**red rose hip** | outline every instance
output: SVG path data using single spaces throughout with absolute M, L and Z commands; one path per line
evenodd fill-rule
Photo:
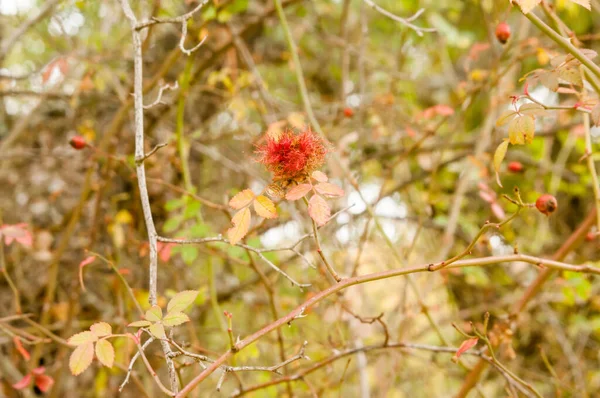
M 505 22 L 502 22 L 497 25 L 495 35 L 496 33 L 496 37 L 500 43 L 505 44 L 508 40 L 510 38 L 511 32 L 510 26 Z
M 350 118 L 351 117 L 354 115 L 354 110 L 351 108 L 348 107 L 344 108 L 343 112 L 345 116 L 346 117 Z
M 77 135 L 73 137 L 72 137 L 69 143 L 74 149 L 80 150 L 86 147 L 87 145 L 86 141 L 85 140 L 82 136 Z
M 535 206 L 542 214 L 549 215 L 557 210 L 558 206 L 557 201 L 555 197 L 549 194 L 544 194 L 539 197 L 536 202 Z
M 511 172 L 515 173 L 519 173 L 523 171 L 524 169 L 523 164 L 517 161 L 513 161 L 508 164 L 508 170 Z

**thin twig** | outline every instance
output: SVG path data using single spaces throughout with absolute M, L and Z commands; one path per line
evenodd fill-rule
M 396 15 L 384 9 L 380 6 L 376 4 L 371 0 L 363 0 L 367 5 L 383 15 L 388 17 L 393 20 L 398 22 L 415 31 L 419 36 L 423 36 L 423 32 L 434 32 L 437 30 L 434 28 L 423 28 L 410 23 L 421 15 L 424 11 L 424 9 L 419 9 L 415 14 L 408 18 L 403 18 Z
M 171 90 L 175 90 L 179 87 L 178 85 L 178 81 L 173 82 L 175 83 L 170 84 L 162 85 L 159 89 L 156 100 L 152 103 L 148 105 L 144 105 L 144 109 L 148 109 L 153 107 L 159 104 L 164 104 L 164 102 L 162 102 L 162 96 L 164 92 L 164 91 Z
M 295 286 L 302 288 L 311 286 L 311 284 L 302 284 L 296 281 L 284 271 L 282 270 L 264 256 L 263 252 L 268 250 L 258 249 L 242 243 L 237 243 L 235 246 L 241 247 L 255 253 L 268 265 L 274 270 L 285 277 Z M 221 242 L 231 244 L 229 241 L 221 236 L 207 238 L 191 239 L 175 239 L 158 236 L 157 239 L 162 242 L 180 244 L 199 244 L 215 242 Z M 289 248 L 285 248 L 284 250 L 292 250 Z M 272 249 L 267 251 L 273 251 Z

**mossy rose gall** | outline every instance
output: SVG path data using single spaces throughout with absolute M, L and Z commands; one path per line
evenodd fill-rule
M 257 161 L 265 166 L 268 171 L 272 172 L 275 180 L 296 180 L 298 183 L 304 181 L 311 173 L 319 168 L 324 164 L 326 155 L 329 151 L 329 143 L 308 128 L 302 132 L 296 133 L 291 130 L 286 130 L 278 135 L 267 134 L 264 139 L 263 143 L 256 146 Z

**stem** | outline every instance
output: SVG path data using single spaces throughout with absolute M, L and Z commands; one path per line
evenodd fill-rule
M 588 68 L 596 78 L 600 78 L 600 67 L 594 63 L 588 58 L 576 47 L 570 42 L 570 40 L 561 36 L 532 12 L 523 15 L 527 18 L 539 29 L 563 49 L 572 55 Z
M 124 12 L 131 25 L 132 38 L 134 54 L 134 92 L 135 148 L 136 172 L 141 203 L 146 226 L 149 244 L 149 301 L 151 305 L 157 305 L 157 270 L 158 266 L 157 251 L 157 235 L 152 215 L 146 181 L 144 160 L 145 156 L 144 147 L 144 116 L 143 93 L 143 67 L 142 44 L 140 33 L 136 28 L 137 20 L 131 8 L 128 0 L 120 0 Z M 168 370 L 171 388 L 174 392 L 178 391 L 177 374 L 172 360 L 170 356 L 172 351 L 166 340 L 161 342 Z
M 594 158 L 592 155 L 593 151 L 592 146 L 592 142 L 590 128 L 590 114 L 584 114 L 583 117 L 584 122 L 585 138 L 587 161 L 588 168 L 591 176 L 592 187 L 595 199 L 595 203 L 597 223 L 597 232 L 600 233 L 600 189 L 597 172 L 595 166 Z
M 184 133 L 184 126 L 185 104 L 190 83 L 190 79 L 193 63 L 193 57 L 188 57 L 181 79 L 180 88 L 181 86 L 181 91 L 178 102 L 176 121 L 176 134 L 177 148 L 180 160 L 185 189 L 190 192 L 193 191 L 193 186 L 191 182 L 188 160 L 188 153 L 183 135 Z

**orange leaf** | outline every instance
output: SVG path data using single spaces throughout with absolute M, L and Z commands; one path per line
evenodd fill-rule
M 311 175 L 312 178 L 319 182 L 326 182 L 328 181 L 328 177 L 322 172 L 317 170 L 318 171 L 314 171 Z
M 315 221 L 317 225 L 321 226 L 327 223 L 328 219 L 329 221 L 331 211 L 327 203 L 324 198 L 316 194 L 311 197 L 309 201 L 308 211 L 311 218 Z
M 463 341 L 463 342 L 458 349 L 455 355 L 456 358 L 458 358 L 464 353 L 475 346 L 478 342 L 478 338 L 474 338 Z
M 17 390 L 21 390 L 25 388 L 30 384 L 31 380 L 31 374 L 27 374 L 20 380 L 16 383 L 11 386 Z
M 257 214 L 262 217 L 270 219 L 277 217 L 277 212 L 274 204 L 268 197 L 261 195 L 256 197 L 254 201 L 254 208 Z
M 17 350 L 22 356 L 26 361 L 30 359 L 30 355 L 28 351 L 25 349 L 21 343 L 21 341 L 20 337 L 14 335 L 13 340 Z
M 237 244 L 248 232 L 251 220 L 251 213 L 249 208 L 244 208 L 235 214 L 232 220 L 234 226 L 227 231 L 227 235 L 230 242 L 233 245 Z
M 316 191 L 323 195 L 327 197 L 340 197 L 344 195 L 344 190 L 335 184 L 324 182 L 325 183 L 320 183 L 315 186 Z
M 292 201 L 297 200 L 305 196 L 312 188 L 313 187 L 309 184 L 301 184 L 294 187 L 287 192 L 286 196 L 285 196 L 287 200 L 291 200 Z
M 34 382 L 36 386 L 40 391 L 45 392 L 46 392 L 51 388 L 54 383 L 54 379 L 51 377 L 47 375 L 43 374 L 39 375 L 36 375 L 35 378 Z
M 235 209 L 240 209 L 248 205 L 253 200 L 255 196 L 251 189 L 245 189 L 234 196 L 229 202 L 229 206 Z

